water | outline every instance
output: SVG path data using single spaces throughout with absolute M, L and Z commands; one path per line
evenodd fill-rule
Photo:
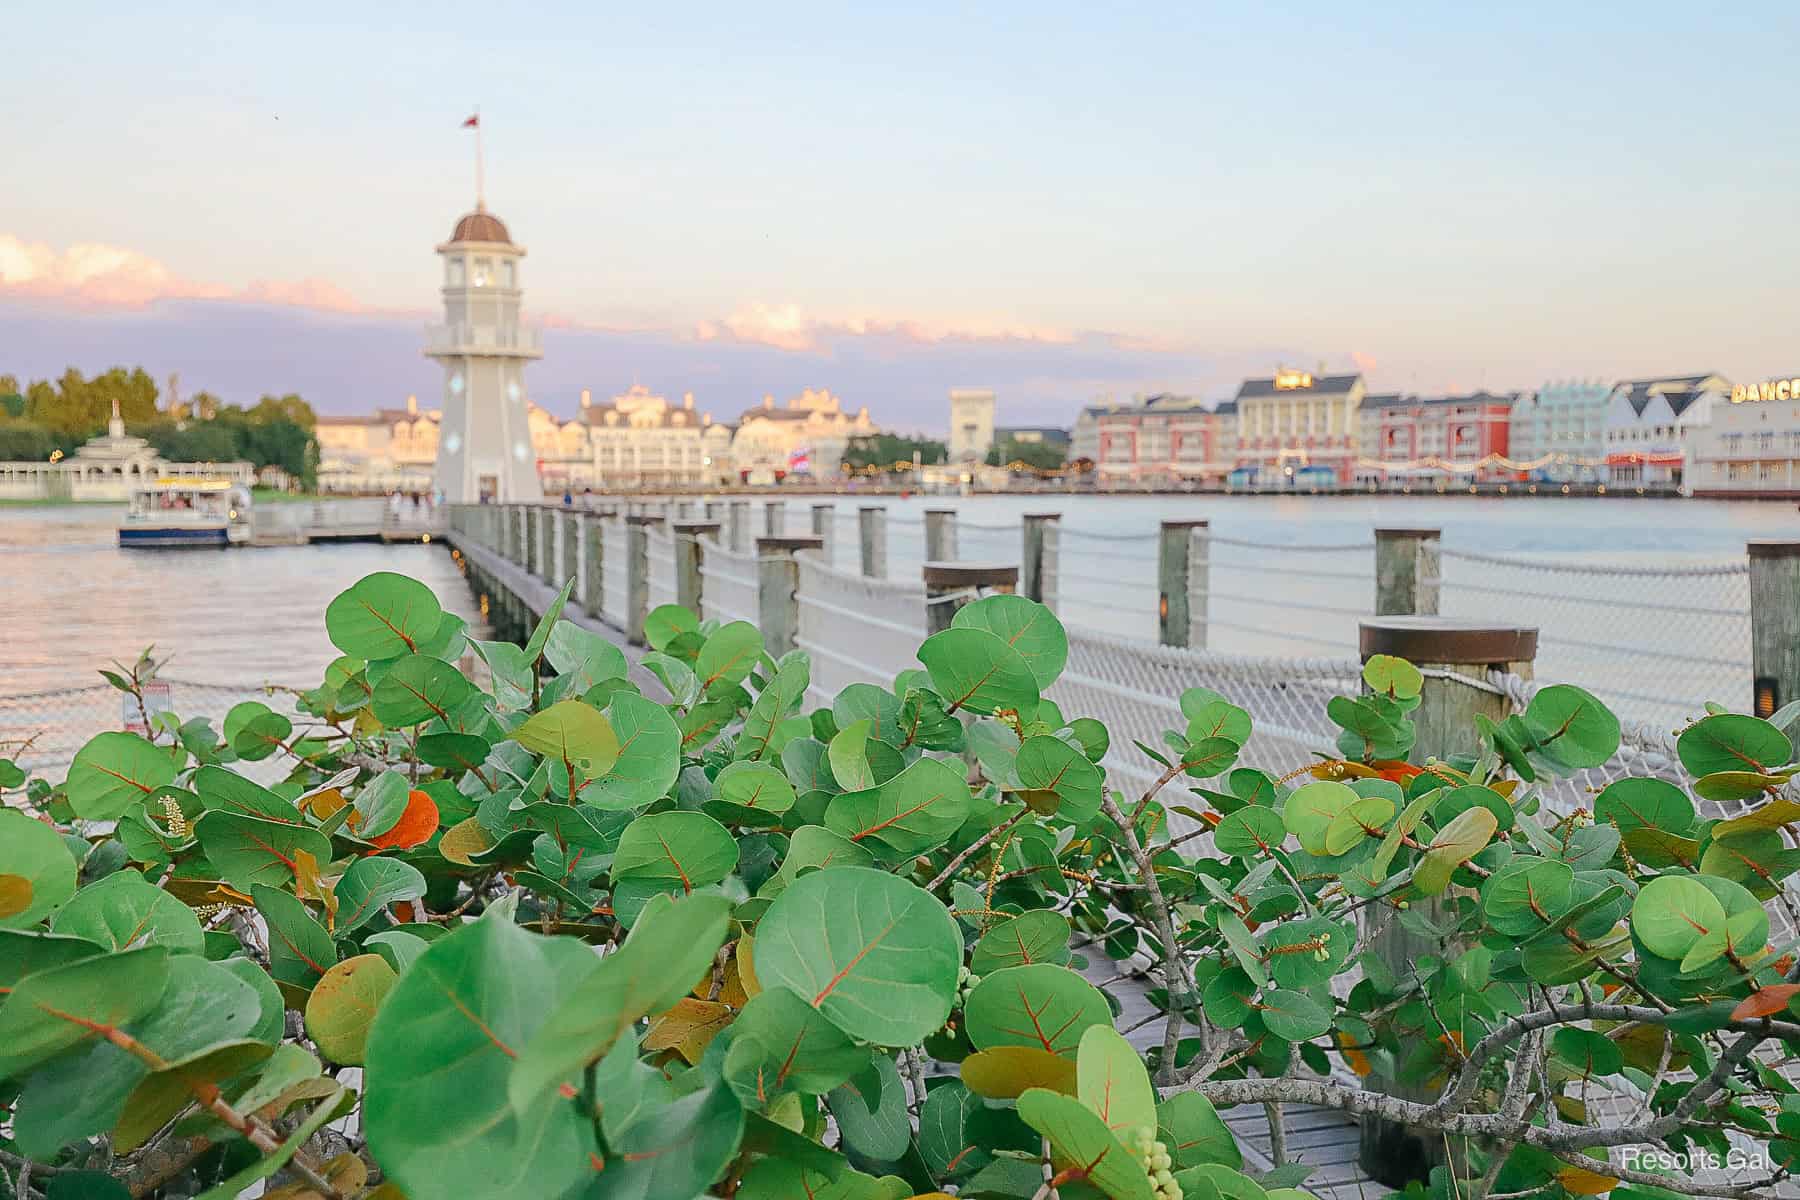
M 856 506 L 884 502 L 890 514 L 890 568 L 895 577 L 914 578 L 923 552 L 922 511 L 936 506 L 959 509 L 961 557 L 1017 562 L 1022 513 L 1062 512 L 1061 612 L 1068 623 L 1146 640 L 1156 637 L 1156 526 L 1160 519 L 1207 517 L 1214 533 L 1209 646 L 1237 653 L 1348 656 L 1355 652 L 1355 622 L 1372 601 L 1372 551 L 1271 550 L 1278 546 L 1362 545 L 1376 525 L 1442 527 L 1445 547 L 1566 562 L 1664 567 L 1740 561 L 1747 538 L 1800 538 L 1800 516 L 1790 504 L 1621 499 L 1523 499 L 1006 496 L 955 500 L 840 497 L 836 529 L 840 564 L 854 563 Z M 448 553 L 440 546 L 358 544 L 206 551 L 120 551 L 114 541 L 117 507 L 0 508 L 0 597 L 8 620 L 0 648 L 0 697 L 94 682 L 96 670 L 153 644 L 174 678 L 229 687 L 312 686 L 336 652 L 325 635 L 322 612 L 332 597 L 367 572 L 389 569 L 429 584 L 447 609 L 473 620 L 474 601 Z M 1744 577 L 1650 578 L 1548 574 L 1445 560 L 1444 612 L 1540 624 L 1545 638 L 1539 674 L 1603 682 L 1616 693 L 1671 698 L 1682 707 L 1712 694 L 1739 705 L 1747 688 L 1748 636 Z M 810 498 L 795 497 L 785 505 L 792 530 L 806 528 Z
M 0 639 L 0 697 L 100 682 L 95 672 L 117 659 L 128 664 L 147 646 L 170 661 L 164 674 L 183 681 L 248 689 L 268 683 L 300 687 L 316 686 L 326 665 L 338 655 L 325 633 L 324 611 L 331 598 L 367 573 L 384 570 L 407 574 L 429 585 L 447 610 L 475 621 L 475 600 L 447 551 L 439 545 L 348 544 L 219 550 L 120 550 L 114 532 L 123 506 L 0 507 L 0 602 L 6 615 L 4 639 Z

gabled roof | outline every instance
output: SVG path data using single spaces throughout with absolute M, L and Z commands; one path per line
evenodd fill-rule
M 1244 380 L 1236 394 L 1238 399 L 1258 397 L 1293 395 L 1319 395 L 1342 394 L 1351 390 L 1362 379 L 1359 374 L 1332 376 L 1313 376 L 1310 386 L 1304 387 L 1276 389 L 1274 378 Z

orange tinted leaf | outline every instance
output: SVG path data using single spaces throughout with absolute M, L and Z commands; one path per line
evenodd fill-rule
M 413 790 L 409 794 L 406 808 L 399 820 L 390 830 L 370 840 L 372 845 L 382 849 L 407 849 L 423 844 L 436 833 L 439 821 L 439 811 L 434 801 L 423 791 Z
M 1555 1177 L 1565 1190 L 1575 1195 L 1601 1195 L 1613 1189 L 1620 1182 L 1616 1178 L 1573 1165 L 1564 1165 L 1557 1170 Z
M 1773 1015 L 1786 1009 L 1790 998 L 1800 993 L 1800 984 L 1780 984 L 1767 986 L 1745 998 L 1733 1011 L 1731 1015 L 1734 1020 L 1754 1019 Z

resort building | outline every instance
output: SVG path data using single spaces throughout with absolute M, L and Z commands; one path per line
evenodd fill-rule
M 1092 414 L 1095 431 L 1094 460 L 1097 486 L 1104 489 L 1190 486 L 1221 483 L 1237 462 L 1237 405 L 1233 401 L 1210 408 L 1194 397 L 1158 393 L 1132 404 L 1089 408 L 1083 415 Z
M 996 394 L 989 389 L 954 389 L 949 392 L 950 426 L 948 441 L 948 457 L 950 462 L 981 461 L 995 442 Z
M 761 406 L 742 413 L 731 443 L 732 466 L 740 478 L 766 474 L 778 479 L 788 475 L 837 476 L 850 438 L 877 432 L 864 406 L 853 415 L 843 409 L 839 398 L 826 389 L 808 389 L 781 408 L 776 407 L 772 396 L 765 396 Z
M 1267 488 L 1347 486 L 1353 482 L 1359 450 L 1359 409 L 1366 390 L 1361 374 L 1327 376 L 1281 368 L 1272 377 L 1244 380 L 1236 394 L 1238 486 Z
M 1081 410 L 1071 431 L 1068 457 L 1071 462 L 1085 461 L 1096 464 L 1099 457 L 1099 420 L 1106 413 L 1116 410 L 1119 406 L 1108 401 L 1086 406 Z
M 1069 430 L 1058 427 L 1019 426 L 1015 427 L 997 427 L 994 432 L 994 441 L 998 446 L 1011 442 L 1023 445 L 1042 445 L 1062 450 L 1067 457 L 1071 444 L 1071 435 Z
M 1516 398 L 1483 391 L 1464 396 L 1424 397 L 1390 394 L 1364 396 L 1358 412 L 1359 450 L 1356 479 L 1359 484 L 1402 486 L 1415 481 L 1443 481 L 1449 484 L 1502 482 L 1518 478 L 1518 472 L 1508 464 L 1510 415 Z
M 686 393 L 679 408 L 640 384 L 635 385 L 606 404 L 593 405 L 589 391 L 582 392 L 580 417 L 573 424 L 583 429 L 588 455 L 588 477 L 583 483 L 596 487 L 711 486 L 730 477 L 731 428 L 712 422 L 710 415 L 695 411 L 693 393 Z
M 321 491 L 361 493 L 429 490 L 438 450 L 441 420 L 441 410 L 421 410 L 415 396 L 408 396 L 405 408 L 382 409 L 370 416 L 317 416 L 314 435 L 319 447 L 318 485 Z
M 1710 424 L 1695 431 L 1691 446 L 1692 456 L 1686 478 L 1693 495 L 1702 497 L 1800 499 L 1800 375 L 1731 387 L 1725 403 L 1715 403 Z
M 1597 380 L 1554 380 L 1516 398 L 1511 415 L 1511 455 L 1531 481 L 1562 483 L 1602 483 L 1606 481 L 1606 422 L 1613 385 Z
M 1729 380 L 1711 373 L 1618 382 L 1611 391 L 1605 430 L 1606 459 L 1611 487 L 1682 488 L 1685 481 L 1684 469 L 1698 432 L 1710 424 L 1716 405 L 1727 403 L 1732 389 Z

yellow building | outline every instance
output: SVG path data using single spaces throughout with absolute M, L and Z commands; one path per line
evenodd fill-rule
M 319 485 L 322 491 L 367 493 L 394 490 L 429 490 L 438 450 L 441 411 L 420 409 L 415 396 L 408 396 L 405 409 L 382 409 L 370 416 L 318 416 L 314 433 L 320 450 Z
M 852 415 L 844 410 L 839 399 L 827 389 L 805 390 L 783 408 L 776 407 L 772 396 L 765 396 L 761 406 L 743 412 L 731 445 L 733 465 L 740 477 L 766 470 L 780 477 L 790 473 L 822 477 L 838 475 L 849 439 L 877 432 L 865 406 Z
M 593 405 L 589 391 L 583 390 L 579 420 L 588 444 L 588 465 L 593 487 L 714 486 L 730 475 L 731 430 L 712 421 L 710 415 L 695 410 L 693 393 L 685 393 L 680 408 L 636 383 L 627 392 L 613 397 L 610 403 Z

